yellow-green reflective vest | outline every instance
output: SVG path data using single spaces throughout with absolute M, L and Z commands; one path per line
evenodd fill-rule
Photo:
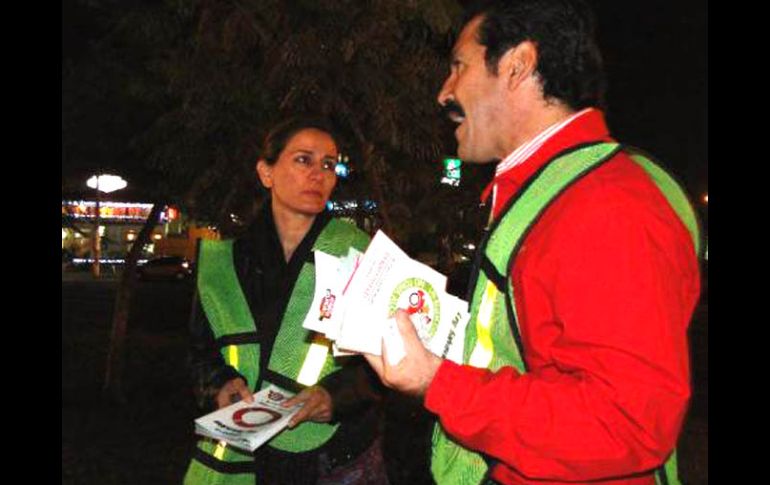
M 202 240 L 199 253 L 197 286 L 201 304 L 226 362 L 246 378 L 249 388 L 254 389 L 260 377 L 260 346 L 257 340 L 255 323 L 237 276 L 233 259 L 233 240 L 216 241 Z M 262 389 L 270 384 L 269 377 L 277 374 L 276 380 L 287 378 L 305 386 L 312 385 L 325 376 L 339 369 L 329 350 L 329 342 L 301 326 L 313 300 L 315 280 L 315 265 L 306 262 L 302 267 L 285 310 L 262 383 Z M 254 485 L 257 481 L 252 454 L 202 437 L 184 479 L 185 485 Z M 291 430 L 285 430 L 266 445 L 284 451 L 299 453 L 319 448 L 333 436 L 339 425 L 322 423 L 306 422 Z M 369 241 L 368 235 L 351 224 L 337 219 L 331 219 L 318 236 L 312 248 L 339 257 L 346 255 L 350 246 L 363 252 Z M 280 387 L 281 382 L 272 382 Z
M 573 183 L 612 158 L 622 149 L 619 144 L 600 142 L 574 147 L 556 156 L 532 177 L 532 181 L 502 214 L 480 246 L 477 263 L 478 275 L 471 297 L 471 314 L 464 347 L 464 364 L 495 371 L 504 366 L 512 366 L 522 373 L 526 372 L 510 273 L 511 264 L 525 235 L 550 204 Z M 438 485 L 466 485 L 482 483 L 490 470 L 484 456 L 462 447 L 444 432 L 439 423 L 434 429 L 431 471 Z M 671 176 L 641 153 L 629 149 L 629 156 L 643 168 L 663 194 L 692 236 L 696 252 L 700 254 L 699 228 L 695 214 L 684 192 Z M 679 485 L 675 450 L 656 473 L 656 481 L 663 485 Z

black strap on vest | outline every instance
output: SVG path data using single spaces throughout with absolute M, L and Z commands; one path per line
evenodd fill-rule
M 656 474 L 661 484 L 662 485 L 669 485 L 669 482 L 667 474 L 665 468 L 665 461 L 664 464 L 659 467 L 656 471 Z
M 295 393 L 298 393 L 307 387 L 287 377 L 273 371 L 268 368 L 260 370 L 260 386 L 262 381 L 266 381 L 274 384 L 282 388 Z
M 505 275 L 500 274 L 486 255 L 482 253 L 481 265 L 481 269 L 487 278 L 495 285 L 499 292 L 505 293 L 507 288 L 507 283 Z
M 257 332 L 245 332 L 243 333 L 225 335 L 218 338 L 215 341 L 216 346 L 221 349 L 226 346 L 233 345 L 255 344 L 259 343 Z
M 195 448 L 193 455 L 193 459 L 197 460 L 207 467 L 223 474 L 234 474 L 255 473 L 255 466 L 253 460 L 240 462 L 228 462 L 216 459 L 199 448 Z
M 478 276 L 482 265 L 482 261 L 485 257 L 484 249 L 486 246 L 491 233 L 488 228 L 485 228 L 475 254 L 474 257 L 474 262 L 471 269 L 466 295 L 466 301 L 472 302 L 473 297 L 478 280 Z
M 481 265 L 480 269 L 491 283 L 492 282 L 500 293 L 504 295 L 507 316 L 510 323 L 510 328 L 519 352 L 522 357 L 522 363 L 526 372 L 529 369 L 523 356 L 523 345 L 512 304 L 512 299 L 509 293 L 506 276 L 500 274 L 486 255 L 482 253 Z

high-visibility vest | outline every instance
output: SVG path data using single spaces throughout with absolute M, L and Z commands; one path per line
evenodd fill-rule
M 495 371 L 504 366 L 512 366 L 523 374 L 526 370 L 510 272 L 519 247 L 530 228 L 557 197 L 589 172 L 613 158 L 622 149 L 618 143 L 601 143 L 583 144 L 556 156 L 533 177 L 531 182 L 503 213 L 491 228 L 478 251 L 476 265 L 478 276 L 472 292 L 471 313 L 464 348 L 464 364 Z M 464 448 L 446 435 L 438 423 L 434 429 L 431 468 L 434 478 L 439 485 L 452 484 L 461 485 L 482 483 L 489 471 L 486 459 L 480 454 Z M 698 223 L 693 210 L 684 192 L 671 176 L 640 152 L 628 150 L 630 157 L 641 166 L 663 194 L 692 236 L 696 253 L 700 255 L 700 240 Z M 663 485 L 679 485 L 675 450 L 656 473 L 656 481 Z
M 233 258 L 233 240 L 216 241 L 203 240 L 200 247 L 197 284 L 201 303 L 225 362 L 244 376 L 250 389 L 254 389 L 260 378 L 260 350 L 255 323 L 236 273 Z M 286 388 L 286 378 L 304 386 L 314 385 L 321 378 L 339 369 L 329 350 L 329 341 L 305 329 L 302 325 L 313 301 L 315 280 L 315 265 L 307 262 L 302 267 L 294 286 L 270 355 L 267 372 L 262 372 L 262 389 L 271 383 Z M 184 485 L 206 484 L 253 485 L 256 481 L 254 459 L 250 453 L 207 439 L 201 439 L 185 476 Z M 305 422 L 291 430 L 285 430 L 266 445 L 280 450 L 297 453 L 317 449 L 333 436 L 340 424 Z M 364 251 L 370 238 L 353 225 L 337 219 L 331 219 L 318 236 L 312 248 L 339 257 L 346 255 L 350 247 Z

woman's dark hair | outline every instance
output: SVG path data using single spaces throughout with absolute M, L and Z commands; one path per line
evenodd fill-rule
M 340 140 L 339 136 L 331 122 L 323 118 L 311 117 L 293 117 L 284 120 L 274 126 L 266 136 L 259 157 L 260 159 L 264 159 L 268 165 L 272 165 L 276 163 L 281 153 L 290 139 L 297 133 L 306 129 L 315 129 L 326 133 L 331 137 L 338 149 L 340 149 Z
M 499 60 L 510 49 L 527 40 L 531 41 L 537 46 L 538 58 L 537 73 L 541 81 L 545 98 L 559 99 L 575 110 L 591 107 L 604 108 L 605 79 L 601 54 L 595 37 L 596 23 L 593 13 L 589 6 L 580 0 L 521 0 L 511 1 L 499 0 L 479 2 L 470 6 L 466 11 L 466 23 L 479 15 L 484 16 L 479 28 L 478 42 L 486 47 L 485 61 L 490 72 L 496 74 Z

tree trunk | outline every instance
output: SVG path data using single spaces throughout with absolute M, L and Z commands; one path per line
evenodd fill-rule
M 383 221 L 383 230 L 388 234 L 393 234 L 393 228 L 389 212 L 389 208 L 385 199 L 383 188 L 384 182 L 384 175 L 381 169 L 381 161 L 375 151 L 374 145 L 365 141 L 363 152 L 364 161 L 364 166 L 367 167 L 366 174 L 369 184 L 373 191 L 374 198 L 378 205 L 380 214 Z
M 130 305 L 136 279 L 136 272 L 137 262 L 144 246 L 149 242 L 152 231 L 157 223 L 165 203 L 155 202 L 145 223 L 128 253 L 117 291 L 112 321 L 112 330 L 106 366 L 105 379 L 103 390 L 105 396 L 113 399 L 119 403 L 125 403 L 125 398 L 123 391 L 123 376 L 125 349 L 125 344 Z
M 384 180 L 381 168 L 382 164 L 374 144 L 369 141 L 358 124 L 355 120 L 354 111 L 344 102 L 342 102 L 340 108 L 342 112 L 347 114 L 354 135 L 361 149 L 363 159 L 361 164 L 364 168 L 364 174 L 367 181 L 373 192 L 373 197 L 378 205 L 379 211 L 383 221 L 383 231 L 392 235 L 392 227 L 389 211 L 389 207 L 385 198 L 383 188 Z
M 99 232 L 99 228 L 101 223 L 100 212 L 101 211 L 100 207 L 101 197 L 98 182 L 98 177 L 97 177 L 96 200 L 96 207 L 92 238 L 92 274 L 95 279 L 100 279 L 101 240 L 101 237 Z

